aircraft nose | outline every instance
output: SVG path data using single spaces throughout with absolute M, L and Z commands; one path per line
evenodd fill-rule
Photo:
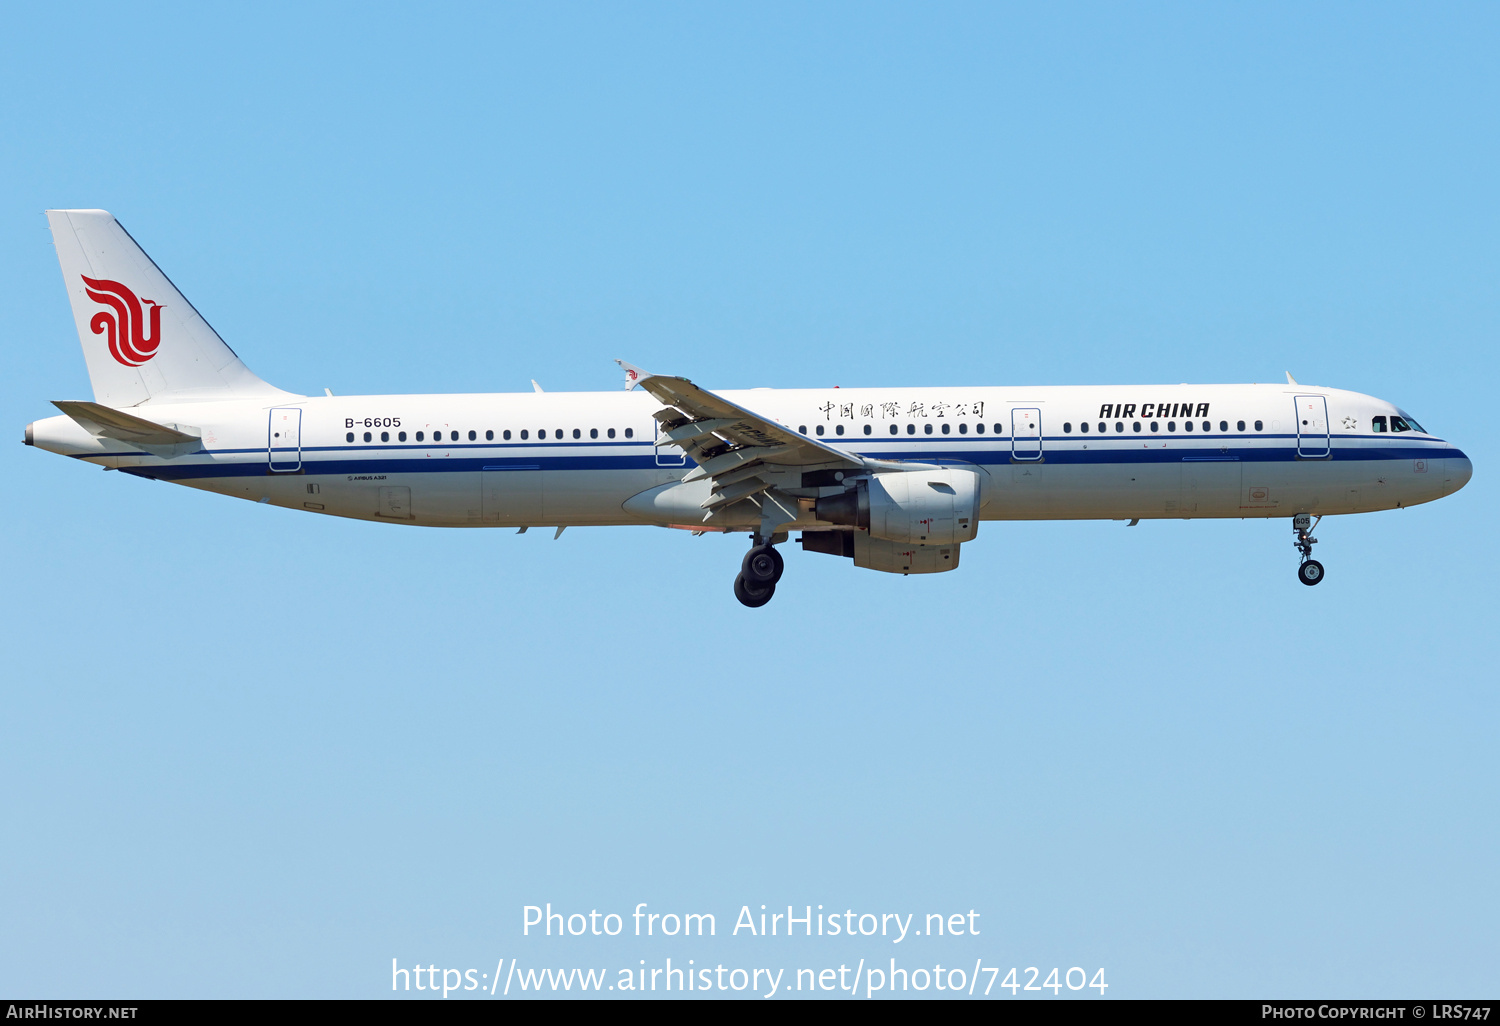
M 1453 456 L 1446 457 L 1445 490 L 1450 494 L 1457 491 L 1466 485 L 1472 477 L 1472 462 L 1460 452 Z

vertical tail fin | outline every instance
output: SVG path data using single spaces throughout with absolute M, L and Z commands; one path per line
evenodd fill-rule
M 258 378 L 246 367 L 110 213 L 102 210 L 51 210 L 46 212 L 97 402 L 114 407 L 134 406 L 150 400 L 257 398 L 279 401 L 289 395 Z

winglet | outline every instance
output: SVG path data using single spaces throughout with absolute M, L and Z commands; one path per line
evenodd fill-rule
M 650 372 L 621 360 L 614 360 L 625 372 L 625 388 L 628 392 L 645 379 L 653 376 Z
M 1295 381 L 1295 380 L 1288 370 L 1286 373 L 1287 383 L 1290 385 L 1298 385 L 1299 383 Z

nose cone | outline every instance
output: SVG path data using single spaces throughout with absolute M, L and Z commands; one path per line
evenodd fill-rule
M 1457 491 L 1466 485 L 1472 476 L 1472 465 L 1470 460 L 1460 452 L 1454 450 L 1455 455 L 1445 457 L 1445 491 L 1449 494 Z

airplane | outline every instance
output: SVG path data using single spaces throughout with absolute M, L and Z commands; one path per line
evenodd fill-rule
M 707 390 L 683 377 L 650 373 L 624 361 L 625 389 L 597 392 L 465 394 L 314 396 L 281 391 L 253 374 L 110 213 L 99 209 L 46 212 L 93 389 L 93 400 L 54 401 L 61 414 L 27 425 L 25 444 L 118 471 L 291 509 L 384 523 L 439 527 L 555 527 L 637 525 L 750 535 L 733 591 L 748 608 L 766 605 L 785 569 L 778 547 L 796 530 L 803 551 L 850 559 L 856 567 L 906 575 L 952 571 L 984 520 L 1081 519 L 1287 518 L 1291 522 L 1302 584 L 1318 585 L 1326 574 L 1311 552 L 1321 517 L 1407 507 L 1457 492 L 1473 474 L 1467 455 L 1389 402 L 1347 390 L 1286 384 L 919 387 Z

